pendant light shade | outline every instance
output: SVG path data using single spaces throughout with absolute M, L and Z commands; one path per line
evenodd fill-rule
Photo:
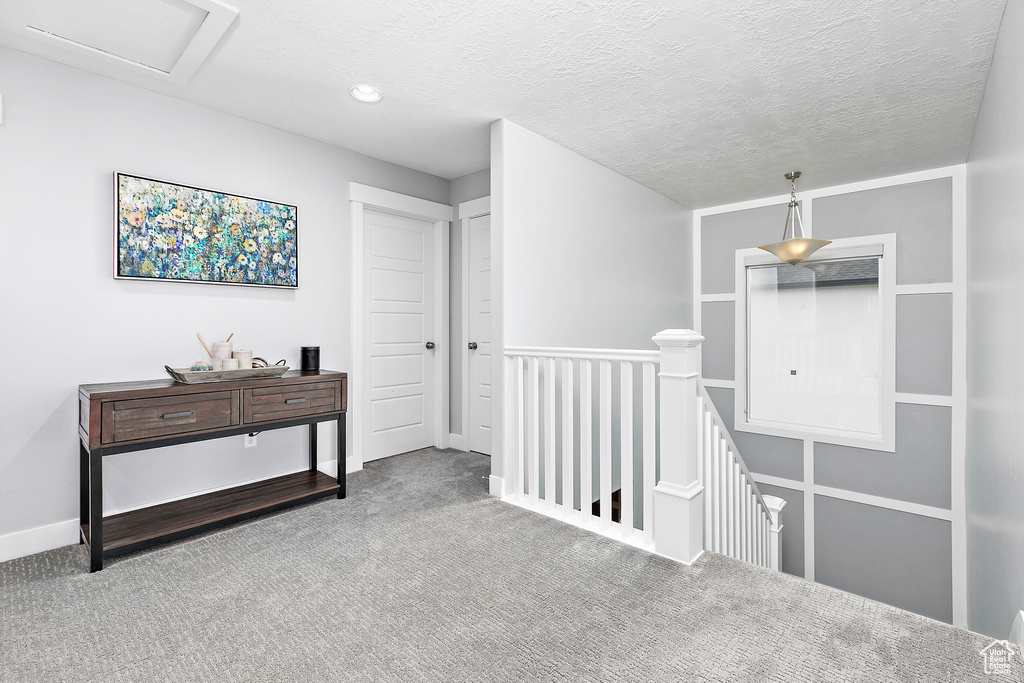
M 782 241 L 758 247 L 770 252 L 784 262 L 792 264 L 803 263 L 817 250 L 831 243 L 830 240 L 813 239 L 804 237 L 801 214 L 795 195 L 795 180 L 801 176 L 800 170 L 784 174 L 792 185 L 790 202 Z M 793 235 L 789 239 L 785 238 L 787 234 Z

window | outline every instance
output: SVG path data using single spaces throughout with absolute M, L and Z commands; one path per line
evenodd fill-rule
M 893 235 L 835 241 L 804 264 L 781 264 L 775 257 L 758 249 L 737 251 L 737 358 L 736 425 L 737 430 L 803 438 L 809 436 L 823 441 L 893 451 L 895 321 Z M 888 263 L 883 257 L 890 242 Z

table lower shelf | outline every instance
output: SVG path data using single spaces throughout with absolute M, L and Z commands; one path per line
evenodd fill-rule
M 304 471 L 111 516 L 103 518 L 103 558 L 109 558 L 133 552 L 325 497 L 337 495 L 341 487 L 336 479 L 318 471 Z M 92 543 L 88 524 L 81 526 L 85 543 Z

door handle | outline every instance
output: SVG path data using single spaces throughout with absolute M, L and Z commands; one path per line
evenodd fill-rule
M 469 342 L 468 346 L 469 350 L 477 350 L 478 346 L 479 345 L 475 342 Z
M 436 347 L 435 346 L 434 342 L 430 341 L 426 342 L 425 346 L 428 350 L 432 350 Z

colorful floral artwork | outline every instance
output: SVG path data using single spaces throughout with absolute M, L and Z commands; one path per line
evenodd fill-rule
M 297 207 L 117 173 L 117 250 L 116 277 L 175 280 L 228 284 L 297 288 Z

